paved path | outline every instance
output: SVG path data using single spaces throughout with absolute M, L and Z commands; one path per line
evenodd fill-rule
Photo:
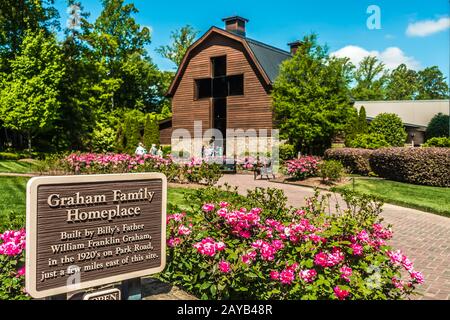
M 395 248 L 401 249 L 415 264 L 415 268 L 424 273 L 425 283 L 418 289 L 421 294 L 417 299 L 441 299 L 450 300 L 450 218 L 440 216 L 408 208 L 385 204 L 382 215 L 386 223 L 393 225 L 394 236 L 390 244 Z M 238 187 L 240 193 L 245 194 L 247 189 L 253 189 L 257 187 L 269 187 L 282 189 L 288 198 L 288 204 L 295 206 L 305 205 L 304 198 L 313 195 L 313 189 L 299 186 L 269 182 L 265 180 L 254 180 L 252 175 L 224 175 L 218 184 L 227 184 Z

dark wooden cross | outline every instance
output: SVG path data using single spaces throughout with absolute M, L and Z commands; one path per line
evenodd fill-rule
M 212 72 L 212 78 L 195 79 L 196 85 L 196 99 L 209 98 L 213 98 L 213 128 L 220 130 L 225 139 L 226 127 L 226 107 L 227 109 L 226 98 L 229 96 L 244 95 L 244 79 L 243 74 L 227 75 L 226 72 L 226 56 L 220 56 L 211 58 Z

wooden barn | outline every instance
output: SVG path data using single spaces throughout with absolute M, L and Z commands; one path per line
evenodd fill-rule
M 270 93 L 274 81 L 278 74 L 280 65 L 284 60 L 289 59 L 301 43 L 297 42 L 289 44 L 291 48 L 290 52 L 285 51 L 246 37 L 246 29 L 247 19 L 237 16 L 223 19 L 226 29 L 212 27 L 189 48 L 176 74 L 167 94 L 171 98 L 173 118 L 160 124 L 162 144 L 170 144 L 170 138 L 172 130 L 179 129 L 186 129 L 193 135 L 194 121 L 202 121 L 202 132 L 212 128 L 220 130 L 225 138 L 225 129 L 253 129 L 257 130 L 266 129 L 270 132 L 273 127 L 273 118 Z

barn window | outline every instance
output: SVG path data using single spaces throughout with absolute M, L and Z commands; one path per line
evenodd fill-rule
M 232 96 L 239 95 L 243 95 L 244 93 L 244 79 L 243 74 L 239 74 L 241 75 L 236 75 L 228 76 L 228 95 Z
M 217 77 L 226 76 L 227 63 L 226 62 L 226 56 L 221 56 L 219 57 L 215 57 L 211 58 L 212 66 L 212 73 L 213 77 Z
M 212 93 L 212 79 L 208 78 L 206 79 L 199 79 L 195 80 L 195 87 L 196 93 L 195 95 L 196 99 L 208 98 L 211 97 Z

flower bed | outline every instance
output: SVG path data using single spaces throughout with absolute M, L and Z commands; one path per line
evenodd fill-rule
M 211 200 L 204 190 L 194 202 L 192 212 L 168 215 L 168 262 L 162 277 L 204 299 L 401 299 L 413 292 L 416 286 L 424 281 L 422 274 L 415 270 L 410 260 L 399 251 L 392 250 L 386 243 L 392 236 L 392 230 L 381 226 L 379 216 L 381 204 L 375 204 L 365 198 L 358 198 L 353 195 L 344 196 L 351 209 L 339 210 L 339 214 L 329 214 L 326 210 L 327 205 L 318 195 L 308 200 L 308 206 L 297 210 L 274 208 L 244 207 L 234 198 L 200 204 L 200 200 Z M 406 271 L 408 278 L 401 278 Z
M 220 165 L 216 163 L 215 159 L 211 159 L 191 158 L 183 162 L 175 162 L 170 156 L 166 157 L 153 156 L 148 154 L 141 156 L 134 156 L 126 154 L 105 154 L 83 153 L 74 153 L 62 159 L 60 164 L 64 171 L 73 174 L 95 174 L 118 173 L 141 172 L 159 172 L 164 173 L 167 177 L 168 181 L 200 183 L 210 185 L 214 185 L 219 179 L 221 175 Z

